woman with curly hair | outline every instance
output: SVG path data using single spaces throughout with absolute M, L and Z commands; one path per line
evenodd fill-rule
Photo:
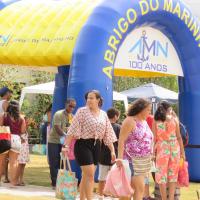
M 150 114 L 152 105 L 150 101 L 141 98 L 133 102 L 129 109 L 128 114 L 121 127 L 121 129 L 118 144 L 118 155 L 117 164 L 120 168 L 122 164 L 122 159 L 126 159 L 129 160 L 129 164 L 132 174 L 131 184 L 135 191 L 133 196 L 135 200 L 142 200 L 144 192 L 145 184 L 145 176 L 150 172 L 151 166 L 151 162 L 153 146 L 153 134 L 146 121 L 147 116 Z

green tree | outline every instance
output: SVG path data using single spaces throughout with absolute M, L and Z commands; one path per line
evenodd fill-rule
M 39 135 L 39 130 L 41 122 L 42 122 L 43 116 L 48 106 L 51 104 L 52 100 L 52 96 L 48 95 L 36 95 L 32 98 L 34 99 L 26 98 L 25 98 L 21 111 L 26 117 L 28 125 L 28 128 L 29 138 L 31 138 L 31 143 L 38 143 L 39 141 L 40 133 Z M 22 88 L 26 85 L 26 84 L 22 82 L 15 82 L 16 80 L 20 81 L 20 76 L 24 76 L 24 74 L 23 74 L 21 69 L 13 67 L 7 66 L 3 66 L 5 67 L 0 68 L 0 88 L 4 86 L 6 86 L 9 88 L 13 91 L 13 95 L 12 99 L 19 100 L 21 93 Z M 30 79 L 28 76 L 28 83 L 27 85 L 31 85 L 38 84 L 51 81 L 54 80 L 55 75 L 53 73 L 37 71 L 30 71 Z
M 177 77 L 171 76 L 167 77 L 163 77 L 153 78 L 141 78 L 123 77 L 114 77 L 113 80 L 113 86 L 114 90 L 119 92 L 125 90 L 127 90 L 131 88 L 137 87 L 141 85 L 149 83 L 153 83 L 161 86 L 176 92 L 178 91 L 178 84 Z

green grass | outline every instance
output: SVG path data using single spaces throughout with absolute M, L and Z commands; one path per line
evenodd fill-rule
M 45 186 L 49 187 L 50 185 L 50 183 L 49 170 L 46 156 L 32 155 L 31 156 L 31 160 L 29 164 L 27 164 L 27 166 L 25 170 L 25 181 L 30 185 Z M 190 187 L 188 188 L 182 188 L 181 191 L 181 200 L 197 200 L 196 190 L 199 189 L 200 189 L 200 183 L 190 183 Z M 52 198 L 38 197 L 33 197 L 35 198 L 27 197 L 12 196 L 9 194 L 7 195 L 0 195 L 0 200 L 35 200 L 36 198 L 39 200 L 49 200 Z M 153 184 L 152 182 L 150 183 L 151 191 L 153 190 Z M 52 200 L 54 199 L 53 197 Z
M 25 169 L 25 182 L 26 182 L 30 185 L 34 185 L 41 186 L 50 187 L 50 182 L 51 184 L 50 178 L 50 174 L 46 156 L 36 155 L 31 155 L 30 163 L 28 164 L 27 165 Z

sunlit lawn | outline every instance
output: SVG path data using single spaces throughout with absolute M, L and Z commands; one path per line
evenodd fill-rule
M 50 187 L 50 181 L 49 174 L 49 170 L 47 161 L 46 156 L 32 155 L 31 156 L 31 162 L 27 165 L 25 173 L 25 181 L 30 185 L 45 186 Z M 200 184 L 198 183 L 191 183 L 189 188 L 185 188 L 181 189 L 181 200 L 197 200 L 196 190 L 199 189 L 200 189 Z M 0 195 L 0 200 L 35 200 L 36 198 L 39 200 L 50 200 L 50 198 L 49 197 L 43 198 L 45 197 L 27 197 L 11 196 L 11 194 L 7 194 L 9 195 Z M 153 184 L 151 181 L 151 192 L 153 189 Z
M 46 156 L 35 155 L 31 155 L 30 163 L 28 164 L 25 170 L 25 182 L 29 184 L 30 185 L 34 185 L 50 187 L 50 178 L 48 165 L 47 158 Z

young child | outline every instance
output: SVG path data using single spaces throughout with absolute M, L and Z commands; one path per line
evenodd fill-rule
M 28 164 L 29 160 L 29 150 L 28 137 L 28 133 L 24 133 L 26 134 L 22 134 L 21 137 L 22 143 L 19 156 L 18 159 L 18 164 L 19 162 L 18 169 L 19 180 L 18 185 L 21 186 L 25 186 L 24 179 L 23 181 L 24 175 L 24 170 L 27 162 Z
M 104 199 L 103 194 L 103 192 L 105 185 L 107 175 L 112 166 L 110 152 L 109 148 L 102 142 L 101 149 L 100 161 L 99 168 L 99 178 L 98 176 L 99 184 L 99 200 L 100 200 Z M 120 114 L 120 113 L 117 109 L 113 108 L 112 108 L 107 111 L 107 114 L 112 126 L 117 137 L 117 139 L 119 139 L 120 127 L 120 125 L 116 123 L 119 118 Z M 114 144 L 116 154 L 117 156 L 117 148 L 118 144 L 116 141 Z

